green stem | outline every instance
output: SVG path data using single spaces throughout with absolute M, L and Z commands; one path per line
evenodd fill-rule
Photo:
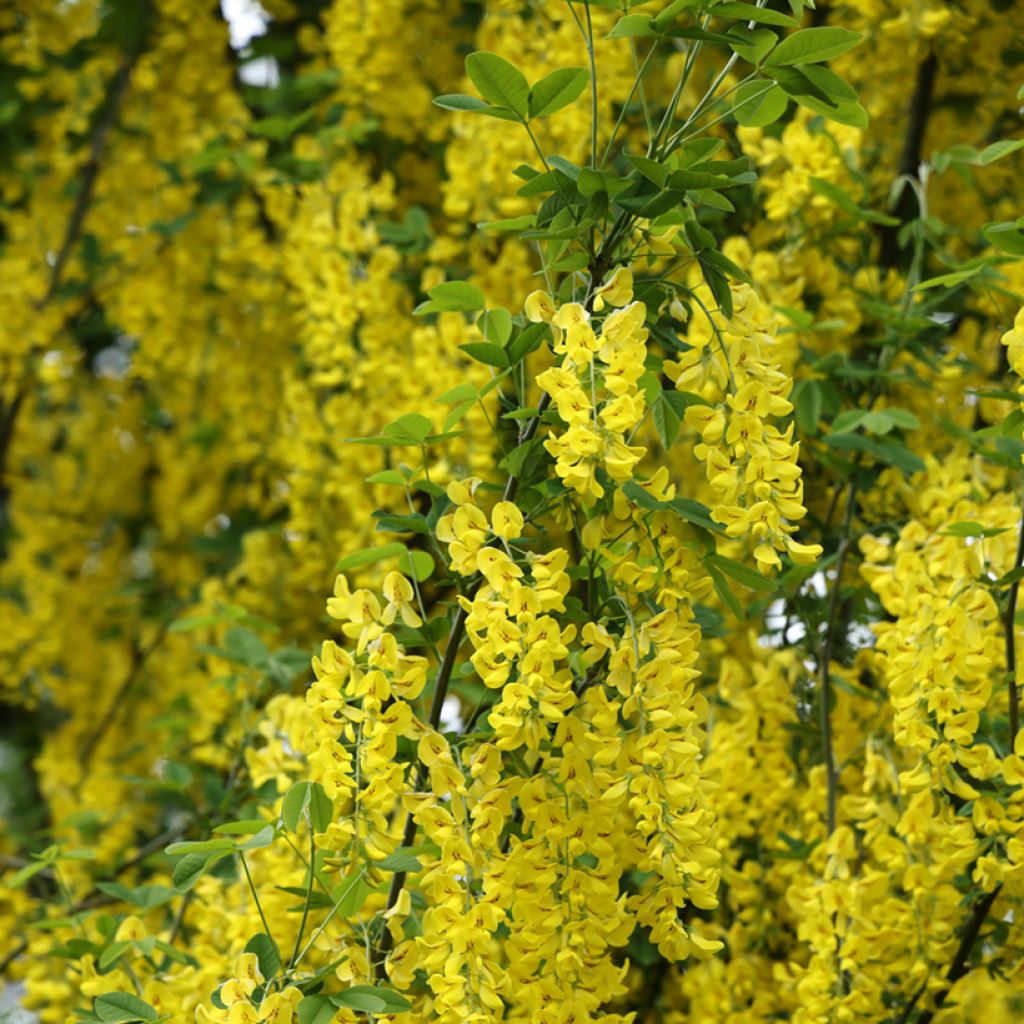
M 639 93 L 649 135 L 653 132 L 653 125 L 642 82 L 643 75 L 651 58 L 656 50 L 655 45 L 650 48 L 642 63 L 637 66 L 636 48 L 635 44 L 631 38 L 630 42 L 634 66 L 636 73 L 632 86 L 619 112 L 611 134 L 602 156 L 600 166 L 604 166 L 608 159 L 619 129 L 635 92 L 639 89 Z
M 350 894 L 353 889 L 363 878 L 363 873 L 361 869 L 354 875 L 349 884 L 334 904 L 331 910 L 312 935 L 310 939 L 299 955 L 295 962 L 296 966 L 301 962 L 338 911 L 346 897 Z
M 587 46 L 591 75 L 591 112 L 592 116 L 591 131 L 591 165 L 596 171 L 597 167 L 598 106 L 598 83 L 594 49 L 593 30 L 589 0 L 585 0 L 585 8 L 587 35 Z
M 283 963 L 279 946 L 273 936 L 268 923 L 245 857 L 244 853 L 240 851 L 239 857 L 242 864 L 249 888 L 254 900 L 265 932 L 273 946 L 279 962 Z
M 307 810 L 309 821 L 310 851 L 309 874 L 308 885 L 299 927 L 288 966 L 289 971 L 295 966 L 308 918 L 312 897 L 315 875 L 315 862 L 316 856 L 315 835 L 311 818 Z
M 846 510 L 836 560 L 836 573 L 831 592 L 823 641 L 818 661 L 820 697 L 820 724 L 827 785 L 827 829 L 829 836 L 835 831 L 837 819 L 838 778 L 833 747 L 831 712 L 831 699 L 832 695 L 830 670 L 833 654 L 845 563 L 850 546 L 852 524 L 856 509 L 857 485 L 852 479 L 847 488 Z

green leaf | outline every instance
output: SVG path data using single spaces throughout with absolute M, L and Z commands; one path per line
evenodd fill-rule
M 914 287 L 915 292 L 930 290 L 939 287 L 954 288 L 976 277 L 985 267 L 980 265 L 972 268 L 940 275 L 922 282 Z
M 908 473 L 924 471 L 926 467 L 922 459 L 912 452 L 899 440 L 888 438 L 876 438 L 850 433 L 832 434 L 825 438 L 825 444 L 838 450 L 858 451 L 871 455 L 879 461 L 891 465 Z
M 821 388 L 817 381 L 809 380 L 799 381 L 794 390 L 792 397 L 796 421 L 802 431 L 806 434 L 813 435 L 817 433 L 817 426 L 822 414 L 823 397 Z
M 781 27 L 794 28 L 799 24 L 791 17 L 776 11 L 744 2 L 726 2 L 715 5 L 709 12 L 715 16 L 728 17 Z
M 19 887 L 43 870 L 51 866 L 51 862 L 47 860 L 38 860 L 25 865 L 21 868 L 4 883 L 11 889 Z
M 358 985 L 331 997 L 336 1006 L 372 1013 L 399 1013 L 411 1008 L 412 1004 L 397 992 L 380 986 Z
M 470 312 L 483 309 L 485 305 L 485 297 L 481 290 L 467 281 L 451 281 L 442 283 L 428 290 L 429 301 L 420 305 L 415 312 L 421 315 L 427 312 Z
M 212 832 L 221 833 L 228 835 L 253 835 L 261 831 L 268 823 L 261 819 L 245 819 L 230 822 L 226 822 L 213 827 Z
M 315 110 L 311 108 L 291 117 L 275 116 L 252 121 L 248 125 L 249 134 L 281 142 L 285 141 L 314 116 Z
M 707 570 L 712 580 L 716 592 L 719 598 L 730 610 L 736 618 L 742 620 L 744 617 L 742 605 L 729 586 L 727 581 L 720 571 L 712 565 L 706 565 Z
M 731 48 L 737 55 L 752 65 L 759 66 L 767 55 L 778 42 L 778 37 L 770 29 L 749 29 L 744 26 L 734 26 L 729 33 L 735 38 Z
M 286 793 L 283 799 L 281 812 L 282 822 L 289 831 L 295 832 L 304 811 L 309 803 L 310 797 L 309 782 L 304 780 L 293 784 Z
M 774 581 L 768 579 L 752 568 L 728 558 L 717 554 L 710 554 L 705 556 L 704 561 L 749 589 L 773 594 L 778 588 L 778 584 Z
M 337 1012 L 337 1008 L 332 1000 L 326 995 L 318 994 L 303 997 L 297 1006 L 299 1024 L 331 1024 Z
M 411 852 L 409 848 L 400 848 L 381 861 L 375 863 L 375 867 L 386 871 L 407 873 L 420 871 L 422 866 L 417 856 Z
M 938 534 L 944 536 L 979 538 L 987 538 L 1006 532 L 1011 528 L 987 528 L 975 521 L 960 521 L 949 525 Z
M 1015 222 L 989 223 L 983 229 L 983 235 L 989 243 L 999 250 L 1018 256 L 1024 256 L 1024 217 L 1020 220 Z
M 268 823 L 259 831 L 238 846 L 238 850 L 245 851 L 266 848 L 273 844 L 276 834 L 274 825 Z
M 206 869 L 209 858 L 205 855 L 196 853 L 184 856 L 175 866 L 172 876 L 172 883 L 177 892 L 186 892 L 192 888 Z
M 121 941 L 112 943 L 104 949 L 98 961 L 99 970 L 105 970 L 118 959 L 126 951 L 132 946 L 132 941 L 123 940 Z
M 567 106 L 576 100 L 585 89 L 589 80 L 588 72 L 582 67 L 560 68 L 550 73 L 535 84 L 530 92 L 528 102 L 528 113 L 530 119 L 547 116 Z
M 628 160 L 644 177 L 660 188 L 664 188 L 668 179 L 670 172 L 669 168 L 657 161 L 644 157 L 626 154 Z
M 475 226 L 482 231 L 513 231 L 533 227 L 536 222 L 536 214 L 527 214 L 517 217 L 494 221 L 480 222 Z
M 724 529 L 720 524 L 711 519 L 709 508 L 700 502 L 693 499 L 677 497 L 668 502 L 668 508 L 681 518 L 695 525 L 711 532 L 723 533 Z
M 715 189 L 732 186 L 733 182 L 726 176 L 719 174 L 684 169 L 672 172 L 668 179 L 668 186 L 675 190 L 689 190 L 710 188 Z
M 343 571 L 363 567 L 367 565 L 374 564 L 387 558 L 402 555 L 406 550 L 405 545 L 398 542 L 359 550 L 348 555 L 339 560 L 335 566 L 335 571 Z
M 327 829 L 333 820 L 333 802 L 319 782 L 310 782 L 309 813 L 314 832 L 321 833 Z
M 785 93 L 776 83 L 760 80 L 743 84 L 737 89 L 733 103 L 733 112 L 738 123 L 743 126 L 756 127 L 763 127 L 775 122 L 785 113 L 789 100 Z
M 833 435 L 843 434 L 857 429 L 861 424 L 864 418 L 867 414 L 867 410 L 859 409 L 850 409 L 843 412 L 836 416 L 831 425 L 830 433 Z
M 656 36 L 658 33 L 649 17 L 643 14 L 626 14 L 618 20 L 606 38 L 643 38 Z
M 522 123 L 522 118 L 516 113 L 501 106 L 494 105 L 492 106 L 487 106 L 477 111 L 480 115 L 511 122 Z
M 528 354 L 538 348 L 550 335 L 550 327 L 545 323 L 528 324 L 507 347 L 508 358 L 511 364 L 515 365 Z
M 433 102 L 436 106 L 453 111 L 466 112 L 478 112 L 487 108 L 487 104 L 479 98 L 463 94 L 446 94 L 434 98 Z
M 842 28 L 826 27 L 814 27 L 796 31 L 782 41 L 767 59 L 766 66 L 773 67 L 813 64 L 830 60 L 848 51 L 857 45 L 863 38 L 862 34 Z
M 450 430 L 458 424 L 462 419 L 476 404 L 476 399 L 463 401 L 453 408 L 445 419 L 443 429 L 446 431 Z
M 992 143 L 983 150 L 980 155 L 980 162 L 984 167 L 995 162 L 1003 157 L 1024 147 L 1024 139 L 1018 139 L 1016 140 L 1002 140 Z
M 213 839 L 205 841 L 173 843 L 166 847 L 165 853 L 171 856 L 176 856 L 182 854 L 197 854 L 208 855 L 212 853 L 233 849 L 235 845 L 234 841 L 230 839 Z
M 512 326 L 511 314 L 504 308 L 498 307 L 494 309 L 485 310 L 477 321 L 477 325 L 489 342 L 503 347 L 511 336 Z
M 868 125 L 868 114 L 857 101 L 856 92 L 836 74 L 827 68 L 814 65 L 809 65 L 800 68 L 780 67 L 770 69 L 772 75 L 785 91 L 801 105 L 831 120 L 863 129 Z
M 470 343 L 458 346 L 460 350 L 464 352 L 476 361 L 484 364 L 500 368 L 506 368 L 510 365 L 509 352 L 501 346 L 489 343 Z
M 344 878 L 332 891 L 332 895 L 337 902 L 338 913 L 342 919 L 350 918 L 359 912 L 368 897 L 375 891 L 372 885 L 368 884 L 361 871 Z
M 265 933 L 254 934 L 244 948 L 244 952 L 250 952 L 255 953 L 259 964 L 260 970 L 265 979 L 269 980 L 278 974 L 282 966 L 278 952 L 271 938 Z
M 702 252 L 700 258 L 709 263 L 722 273 L 742 282 L 753 285 L 750 275 L 720 251 L 716 249 L 707 249 Z
M 373 474 L 366 478 L 366 482 L 374 484 L 400 486 L 404 487 L 407 483 L 406 478 L 399 471 L 393 470 L 386 470 Z
M 676 406 L 676 393 L 663 391 L 658 396 L 652 408 L 652 415 L 656 431 L 663 448 L 668 449 L 675 443 L 681 427 L 682 415 L 685 410 L 685 405 L 679 410 Z
M 881 225 L 895 226 L 900 223 L 899 219 L 860 206 L 857 202 L 842 189 L 833 183 L 812 176 L 809 180 L 813 191 L 831 200 L 834 204 L 857 220 L 862 220 Z
M 433 432 L 433 425 L 430 419 L 418 413 L 407 413 L 383 427 L 383 434 L 405 443 L 421 444 Z
M 550 171 L 546 171 L 531 178 L 517 191 L 517 195 L 524 197 L 531 197 L 558 191 L 567 192 L 575 187 L 572 178 L 557 168 Z
M 897 407 L 890 407 L 883 410 L 878 413 L 896 426 L 906 430 L 920 429 L 920 422 L 917 416 L 909 410 Z
M 412 577 L 418 582 L 422 582 L 431 576 L 435 568 L 433 557 L 425 551 L 415 549 L 404 552 L 399 561 L 400 570 L 406 575 Z
M 469 77 L 485 100 L 491 103 L 509 109 L 523 119 L 527 118 L 530 92 L 527 80 L 515 66 L 496 54 L 485 51 L 479 51 L 469 55 L 466 60 L 466 70 Z
M 621 492 L 627 499 L 640 507 L 651 511 L 662 510 L 667 507 L 667 503 L 663 502 L 656 498 L 635 481 L 631 480 L 622 485 Z
M 249 629 L 242 627 L 233 627 L 224 634 L 224 654 L 230 660 L 255 668 L 261 668 L 265 667 L 269 653 L 269 649 L 261 637 Z
M 672 0 L 653 20 L 653 24 L 656 29 L 660 31 L 667 27 L 675 18 L 679 14 L 686 10 L 700 5 L 703 0 Z
M 159 1017 L 157 1010 L 147 1003 L 133 995 L 121 992 L 114 992 L 97 996 L 94 1003 L 94 1012 L 99 1019 L 107 1024 L 121 1024 L 133 1021 L 156 1021 Z

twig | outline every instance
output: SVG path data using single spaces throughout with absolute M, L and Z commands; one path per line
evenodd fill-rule
M 847 488 L 847 502 L 843 526 L 837 554 L 835 579 L 832 588 L 822 645 L 818 660 L 819 685 L 821 702 L 820 723 L 827 784 L 827 831 L 830 836 L 836 827 L 838 781 L 832 739 L 831 714 L 831 693 L 830 670 L 835 641 L 835 630 L 840 603 L 843 573 L 850 544 L 850 535 L 856 507 L 856 484 L 852 479 Z
M 144 667 L 149 657 L 164 639 L 170 624 L 169 619 L 158 628 L 156 635 L 145 648 L 135 647 L 130 670 L 116 692 L 103 717 L 84 743 L 80 751 L 79 758 L 83 768 L 88 766 L 99 742 L 116 719 L 122 707 L 124 699 Z
M 123 59 L 112 80 L 106 99 L 106 107 L 96 124 L 91 137 L 89 157 L 78 175 L 80 184 L 62 244 L 53 263 L 48 288 L 36 307 L 42 309 L 49 303 L 59 289 L 66 264 L 79 237 L 96 187 L 106 143 L 110 132 L 117 120 L 123 100 L 128 88 L 132 72 L 143 51 L 141 44 L 132 49 Z
M 968 973 L 967 960 L 983 925 L 1002 887 L 998 885 L 993 891 L 985 896 L 975 907 L 967 923 L 959 945 L 946 975 L 947 986 L 936 994 L 933 1008 L 923 1011 L 914 1024 L 929 1024 L 937 1012 L 941 1010 L 952 988 L 953 984 Z M 912 1013 L 926 986 L 922 983 L 896 1024 L 908 1024 Z
M 596 171 L 597 167 L 598 127 L 598 85 L 594 46 L 593 30 L 589 0 L 585 0 L 585 11 L 587 31 L 587 50 L 589 59 L 591 76 L 591 165 Z
M 897 176 L 917 177 L 925 131 L 931 107 L 938 64 L 935 54 L 931 53 L 918 67 L 914 91 L 910 103 L 907 123 Z M 895 213 L 900 223 L 895 225 L 886 225 L 881 228 L 881 240 L 880 263 L 886 267 L 895 266 L 899 259 L 898 236 L 901 226 L 913 219 L 915 213 L 913 192 L 904 185 Z
M 1016 677 L 1017 664 L 1016 651 L 1016 617 L 1020 580 L 1015 578 L 1010 585 L 1004 622 L 1005 653 L 1008 688 L 1009 718 L 1009 747 L 1012 752 L 1019 728 L 1019 695 Z M 1024 515 L 1022 515 L 1017 548 L 1013 568 L 1015 570 L 1020 568 L 1024 562 Z

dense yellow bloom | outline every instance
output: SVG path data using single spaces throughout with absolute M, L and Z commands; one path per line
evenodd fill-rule
M 1019 73 L 1011 3 L 876 0 L 750 7 L 384 0 L 368 4 L 263 0 L 268 32 L 234 53 L 217 4 L 16 1 L 0 13 L 0 681 L 7 708 L 0 746 L 0 961 L 19 1001 L 44 1024 L 125 1013 L 219 1024 L 467 1021 L 542 1024 L 732 1024 L 1018 1020 L 1024 966 L 1024 730 L 1018 728 L 1024 327 L 1020 218 Z M 861 46 L 796 69 L 767 57 L 796 24 Z M 475 69 L 466 52 L 512 62 Z M 749 110 L 753 83 L 772 97 Z

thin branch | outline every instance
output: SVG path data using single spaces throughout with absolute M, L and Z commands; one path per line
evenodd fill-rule
M 129 87 L 131 75 L 144 50 L 141 43 L 124 56 L 113 78 L 105 100 L 106 107 L 96 124 L 91 136 L 89 157 L 77 176 L 80 183 L 63 241 L 52 266 L 48 288 L 36 307 L 41 310 L 50 302 L 60 287 L 67 262 L 81 234 L 86 216 L 94 194 L 108 137 L 118 118 L 123 101 Z
M 164 639 L 170 624 L 170 619 L 159 627 L 156 635 L 146 647 L 134 647 L 132 664 L 125 678 L 114 695 L 103 717 L 83 744 L 79 754 L 79 758 L 83 767 L 87 766 L 91 760 L 100 741 L 116 719 L 122 708 L 124 700 L 146 663 L 149 657 Z
M 966 925 L 959 945 L 946 975 L 947 986 L 936 994 L 933 1007 L 922 1012 L 914 1024 L 930 1024 L 936 1013 L 941 1010 L 954 984 L 969 972 L 967 960 L 979 936 L 982 927 L 1002 887 L 998 885 L 993 891 L 985 896 L 975 907 Z M 923 983 L 901 1015 L 897 1024 L 908 1024 L 915 1007 L 926 987 Z
M 832 741 L 830 668 L 835 644 L 835 638 L 845 564 L 850 545 L 850 536 L 857 503 L 856 499 L 857 485 L 852 479 L 847 488 L 846 511 L 837 553 L 835 578 L 832 589 L 823 639 L 818 661 L 820 700 L 820 724 L 827 783 L 827 831 L 830 836 L 836 828 L 838 789 L 838 778 Z
M 459 649 L 465 636 L 468 613 L 460 606 L 453 622 L 443 660 L 438 672 L 427 724 L 433 729 L 437 728 Z M 517 441 L 520 446 L 533 438 L 551 402 L 551 395 L 545 392 L 538 403 L 536 414 L 527 421 L 520 430 Z M 392 877 L 385 912 L 394 908 L 407 879 L 407 872 L 397 872 Z M 378 977 L 383 977 L 385 970 L 384 960 L 393 943 L 391 932 L 385 927 L 377 950 L 383 956 L 377 966 Z M 402 846 L 412 846 L 416 835 L 417 825 L 412 812 L 407 815 L 403 832 Z M 501 500 L 513 501 L 518 490 L 519 480 L 518 474 L 510 474 Z M 595 286 L 604 273 L 604 258 L 601 254 L 590 267 L 591 286 Z M 422 761 L 417 761 L 414 790 L 419 791 L 426 780 L 427 770 Z
M 928 120 L 930 114 L 938 65 L 937 58 L 933 52 L 918 67 L 914 91 L 911 98 L 897 178 L 904 175 L 916 178 L 921 160 L 921 151 Z M 900 224 L 882 226 L 880 261 L 885 268 L 895 266 L 899 258 L 898 237 L 901 226 L 912 220 L 916 214 L 914 196 L 911 190 L 904 186 L 895 212 Z
M 585 0 L 585 10 L 587 33 L 587 50 L 589 59 L 591 76 L 591 151 L 592 155 L 591 165 L 596 171 L 597 167 L 598 129 L 598 83 L 594 47 L 594 41 L 593 30 L 589 0 Z
M 1016 617 L 1020 580 L 1015 578 L 1010 585 L 1004 621 L 1004 632 L 1009 711 L 1009 746 L 1012 751 L 1019 729 L 1019 695 L 1016 677 L 1017 666 L 1016 647 Z M 1022 517 L 1013 569 L 1019 569 L 1024 563 L 1024 514 Z

